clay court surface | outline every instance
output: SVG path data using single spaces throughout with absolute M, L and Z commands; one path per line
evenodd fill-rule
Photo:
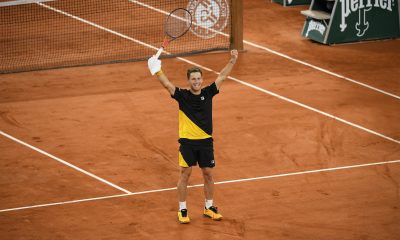
M 180 225 L 175 217 L 178 208 L 176 186 L 178 175 L 178 105 L 149 73 L 146 62 L 139 62 L 81 67 L 0 75 L 0 239 L 314 239 L 400 239 L 400 41 L 392 40 L 331 46 L 324 46 L 300 37 L 304 17 L 300 13 L 306 6 L 286 8 L 268 1 L 244 1 L 244 49 L 231 75 L 239 81 L 227 80 L 214 100 L 214 136 L 216 164 L 215 175 L 216 186 L 215 201 L 224 217 L 223 221 L 215 222 L 202 216 L 203 200 L 202 177 L 198 168 L 193 170 L 187 202 L 192 223 Z M 162 60 L 164 71 L 177 86 L 186 87 L 185 72 L 190 65 L 184 59 L 218 72 L 223 68 L 230 56 L 225 52 Z M 215 72 L 204 71 L 205 84 L 211 83 L 217 76 Z M 292 60 L 297 59 L 337 74 L 333 75 Z M 271 53 L 269 49 L 288 55 L 290 59 Z

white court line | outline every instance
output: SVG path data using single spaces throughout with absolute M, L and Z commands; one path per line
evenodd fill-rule
M 131 192 L 108 181 L 89 172 L 78 167 L 59 158 L 40 149 L 22 141 L 0 130 L 0 135 L 2 135 L 7 138 L 27 147 L 44 155 L 65 165 L 78 171 L 106 184 L 114 188 L 124 192 L 127 193 L 131 193 Z
M 144 46 L 153 49 L 157 50 L 159 49 L 149 44 L 145 43 L 141 41 L 125 35 L 102 26 L 86 20 L 71 14 L 63 11 L 56 8 L 54 8 L 45 4 L 41 3 L 38 2 L 37 4 L 43 7 L 61 14 L 72 18 L 76 20 L 80 21 L 86 24 L 90 25 L 94 27 L 110 33 L 118 36 Z
M 216 182 L 214 183 L 217 185 L 227 184 L 232 183 L 245 182 L 268 179 L 274 178 L 278 178 L 292 176 L 311 174 L 315 173 L 328 172 L 342 170 L 357 168 L 390 164 L 400 163 L 400 160 L 394 160 L 392 161 L 387 161 L 346 166 L 329 168 L 320 169 L 303 171 L 288 173 L 257 177 L 231 180 Z M 173 191 L 176 190 L 176 187 L 170 187 L 172 188 L 167 188 L 152 190 L 137 192 L 133 192 L 125 194 L 113 195 L 106 196 L 100 197 L 75 200 L 59 202 L 44 204 L 35 205 L 15 208 L 1 209 L 0 212 L 8 212 L 21 210 L 54 206 L 93 201 L 123 197 L 135 195 L 140 195 L 159 192 Z M 197 184 L 188 186 L 189 188 L 193 188 L 202 187 L 204 184 Z
M 252 88 L 268 94 L 276 97 L 280 99 L 297 105 L 318 113 L 323 115 L 334 119 L 351 126 L 383 138 L 396 143 L 400 145 L 400 141 L 384 135 L 367 128 L 363 127 L 359 125 L 340 118 L 330 114 L 309 106 L 280 95 L 243 81 L 232 77 L 228 77 L 228 78 L 237 82 L 241 84 Z M 110 33 L 115 34 L 126 39 L 150 48 L 153 49 L 158 50 L 158 48 L 149 44 L 143 42 L 127 36 L 99 25 L 89 21 L 60 10 L 46 5 L 42 3 L 36 3 L 39 5 L 67 16 L 97 28 L 101 29 Z M 218 74 L 220 73 L 184 58 L 178 57 L 177 59 L 202 68 L 208 71 L 214 72 L 214 73 Z
M 251 42 L 244 40 L 245 43 L 252 46 L 269 52 L 287 59 L 298 63 L 309 67 L 314 69 L 325 73 L 348 81 L 359 85 L 370 89 L 395 98 L 400 99 L 400 96 L 390 93 L 380 89 L 376 88 L 364 83 L 355 80 L 344 76 L 316 66 L 301 60 L 294 58 L 282 53 L 280 53 L 271 49 Z
M 254 47 L 260 49 L 264 50 L 268 52 L 287 59 L 298 63 L 333 76 L 337 77 L 359 85 L 370 89 L 381 93 L 395 98 L 400 99 L 400 96 L 393 94 L 377 88 L 373 87 L 369 85 L 355 80 L 336 73 L 330 71 L 323 68 L 319 67 L 298 59 L 289 56 L 266 47 L 246 40 L 243 40 L 244 43 Z M 147 4 L 141 2 L 136 0 L 130 0 L 128 1 L 150 9 L 163 14 L 168 15 L 169 15 L 169 12 L 162 10 Z M 229 34 L 219 31 L 216 30 L 211 28 L 212 29 L 208 29 L 208 30 L 219 34 L 230 38 Z
M 97 24 L 71 14 L 63 11 L 44 4 L 38 2 L 37 4 L 43 7 L 56 12 L 87 24 L 102 30 L 118 36 L 120 37 L 144 46 L 155 50 L 156 50 L 160 49 L 156 47 L 146 43 L 139 40 L 120 33 L 107 28 Z M 163 52 L 167 54 L 171 54 L 171 53 L 164 50 Z
M 276 97 L 283 100 L 294 104 L 312 111 L 333 119 L 343 123 L 359 129 L 375 135 L 393 142 L 399 144 L 400 144 L 400 140 L 395 139 L 382 134 L 367 128 L 363 127 L 362 126 L 343 119 L 317 109 L 312 107 L 293 100 L 289 98 L 282 96 L 270 91 L 261 88 L 252 84 L 243 81 L 233 77 L 228 76 L 228 78 L 232 80 L 252 88 L 268 94 Z
M 18 5 L 29 4 L 41 2 L 47 2 L 56 1 L 54 0 L 16 0 L 14 1 L 0 2 L 0 7 L 14 6 Z
M 170 13 L 166 11 L 156 8 L 152 6 L 139 1 L 133 0 L 128 0 L 128 1 L 139 5 L 143 7 L 148 8 L 154 11 L 164 14 L 168 16 Z

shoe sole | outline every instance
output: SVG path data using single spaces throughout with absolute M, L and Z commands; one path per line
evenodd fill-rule
M 211 219 L 215 221 L 219 221 L 222 220 L 222 216 L 221 218 L 212 218 L 211 216 L 204 214 L 202 215 L 204 216 Z
M 178 217 L 178 222 L 181 224 L 186 224 L 190 223 L 190 220 L 186 221 L 180 221 Z

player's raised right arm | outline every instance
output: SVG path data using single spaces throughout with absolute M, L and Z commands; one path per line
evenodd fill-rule
M 165 74 L 163 72 L 161 68 L 161 61 L 157 58 L 154 56 L 148 59 L 148 67 L 152 75 L 156 75 L 161 84 L 167 89 L 170 94 L 170 95 L 174 95 L 175 91 L 175 87 L 173 83 L 169 81 L 169 80 Z

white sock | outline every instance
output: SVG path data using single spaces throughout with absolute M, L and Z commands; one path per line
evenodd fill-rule
M 186 205 L 186 201 L 182 202 L 179 202 L 179 211 L 181 211 L 183 209 L 187 209 Z
M 212 200 L 207 200 L 206 198 L 205 202 L 205 206 L 208 210 L 212 205 L 213 207 L 213 200 L 211 199 Z

